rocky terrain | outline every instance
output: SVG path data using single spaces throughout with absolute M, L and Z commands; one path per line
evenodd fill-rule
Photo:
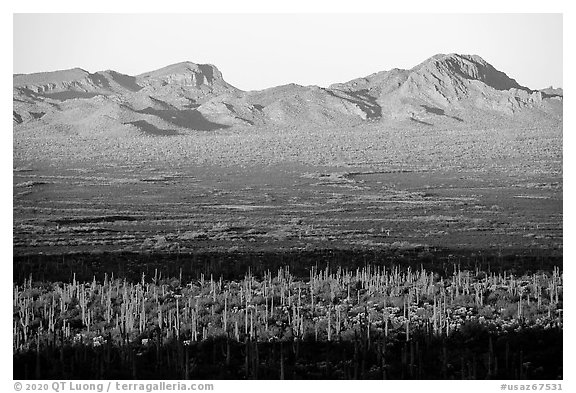
M 559 123 L 562 118 L 562 92 L 554 89 L 533 90 L 522 86 L 478 56 L 450 54 L 433 56 L 410 70 L 392 69 L 325 88 L 292 84 L 256 91 L 244 92 L 227 83 L 218 69 L 213 65 L 184 62 L 136 76 L 125 75 L 111 70 L 91 73 L 78 68 L 68 70 L 25 75 L 14 75 L 13 82 L 14 107 L 13 112 L 15 131 L 38 129 L 69 133 L 128 133 L 136 131 L 160 135 L 172 135 L 193 130 L 207 131 L 238 126 L 270 126 L 283 127 L 360 125 L 364 123 L 438 125 L 461 126 L 465 125 L 508 124 Z

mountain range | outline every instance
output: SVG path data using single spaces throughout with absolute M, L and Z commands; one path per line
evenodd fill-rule
M 533 90 L 523 86 L 476 55 L 438 54 L 409 69 L 395 69 L 379 72 L 343 83 L 333 84 L 327 88 L 290 84 L 257 91 L 243 91 L 226 82 L 215 65 L 183 62 L 135 76 L 127 75 L 110 70 L 91 73 L 79 68 L 43 73 L 13 75 L 13 129 L 78 134 L 108 134 L 132 132 L 160 135 L 173 135 L 193 130 L 208 131 L 233 127 L 316 127 L 356 126 L 364 124 L 402 124 L 418 126 L 460 126 L 517 123 L 562 122 L 563 89 Z

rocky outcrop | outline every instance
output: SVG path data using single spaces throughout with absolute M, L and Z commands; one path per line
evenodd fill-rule
M 549 87 L 544 89 L 540 89 L 539 91 L 551 97 L 563 97 L 563 89 L 561 88 L 555 88 L 551 86 Z

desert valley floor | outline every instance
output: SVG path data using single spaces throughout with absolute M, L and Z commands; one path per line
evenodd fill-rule
M 97 251 L 158 251 L 318 249 L 327 248 L 427 248 L 476 249 L 495 253 L 520 249 L 546 253 L 562 252 L 562 180 L 561 129 L 430 130 L 419 128 L 403 130 L 369 129 L 292 131 L 258 130 L 210 132 L 168 137 L 149 136 L 77 141 L 54 137 L 37 146 L 39 139 L 16 136 L 14 180 L 14 250 L 16 255 L 44 252 Z

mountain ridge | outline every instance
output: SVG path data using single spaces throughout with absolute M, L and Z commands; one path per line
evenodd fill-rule
M 533 90 L 523 86 L 503 72 L 498 70 L 478 55 L 463 55 L 452 53 L 435 55 L 408 70 L 395 68 L 345 82 L 333 84 L 326 88 L 288 84 L 261 90 L 243 91 L 228 83 L 216 66 L 185 61 L 133 76 L 110 70 L 91 73 L 80 68 L 42 73 L 13 75 L 13 117 L 15 127 L 37 123 L 43 126 L 65 126 L 79 127 L 76 115 L 89 113 L 93 121 L 89 126 L 80 121 L 86 132 L 99 126 L 109 127 L 110 121 L 115 121 L 115 128 L 129 127 L 146 122 L 161 130 L 175 129 L 177 133 L 189 130 L 210 130 L 240 126 L 315 126 L 360 125 L 366 122 L 407 122 L 412 125 L 456 125 L 469 122 L 476 123 L 493 118 L 522 120 L 522 116 L 562 122 L 562 93 L 555 89 Z M 99 106 L 112 111 L 95 110 Z

